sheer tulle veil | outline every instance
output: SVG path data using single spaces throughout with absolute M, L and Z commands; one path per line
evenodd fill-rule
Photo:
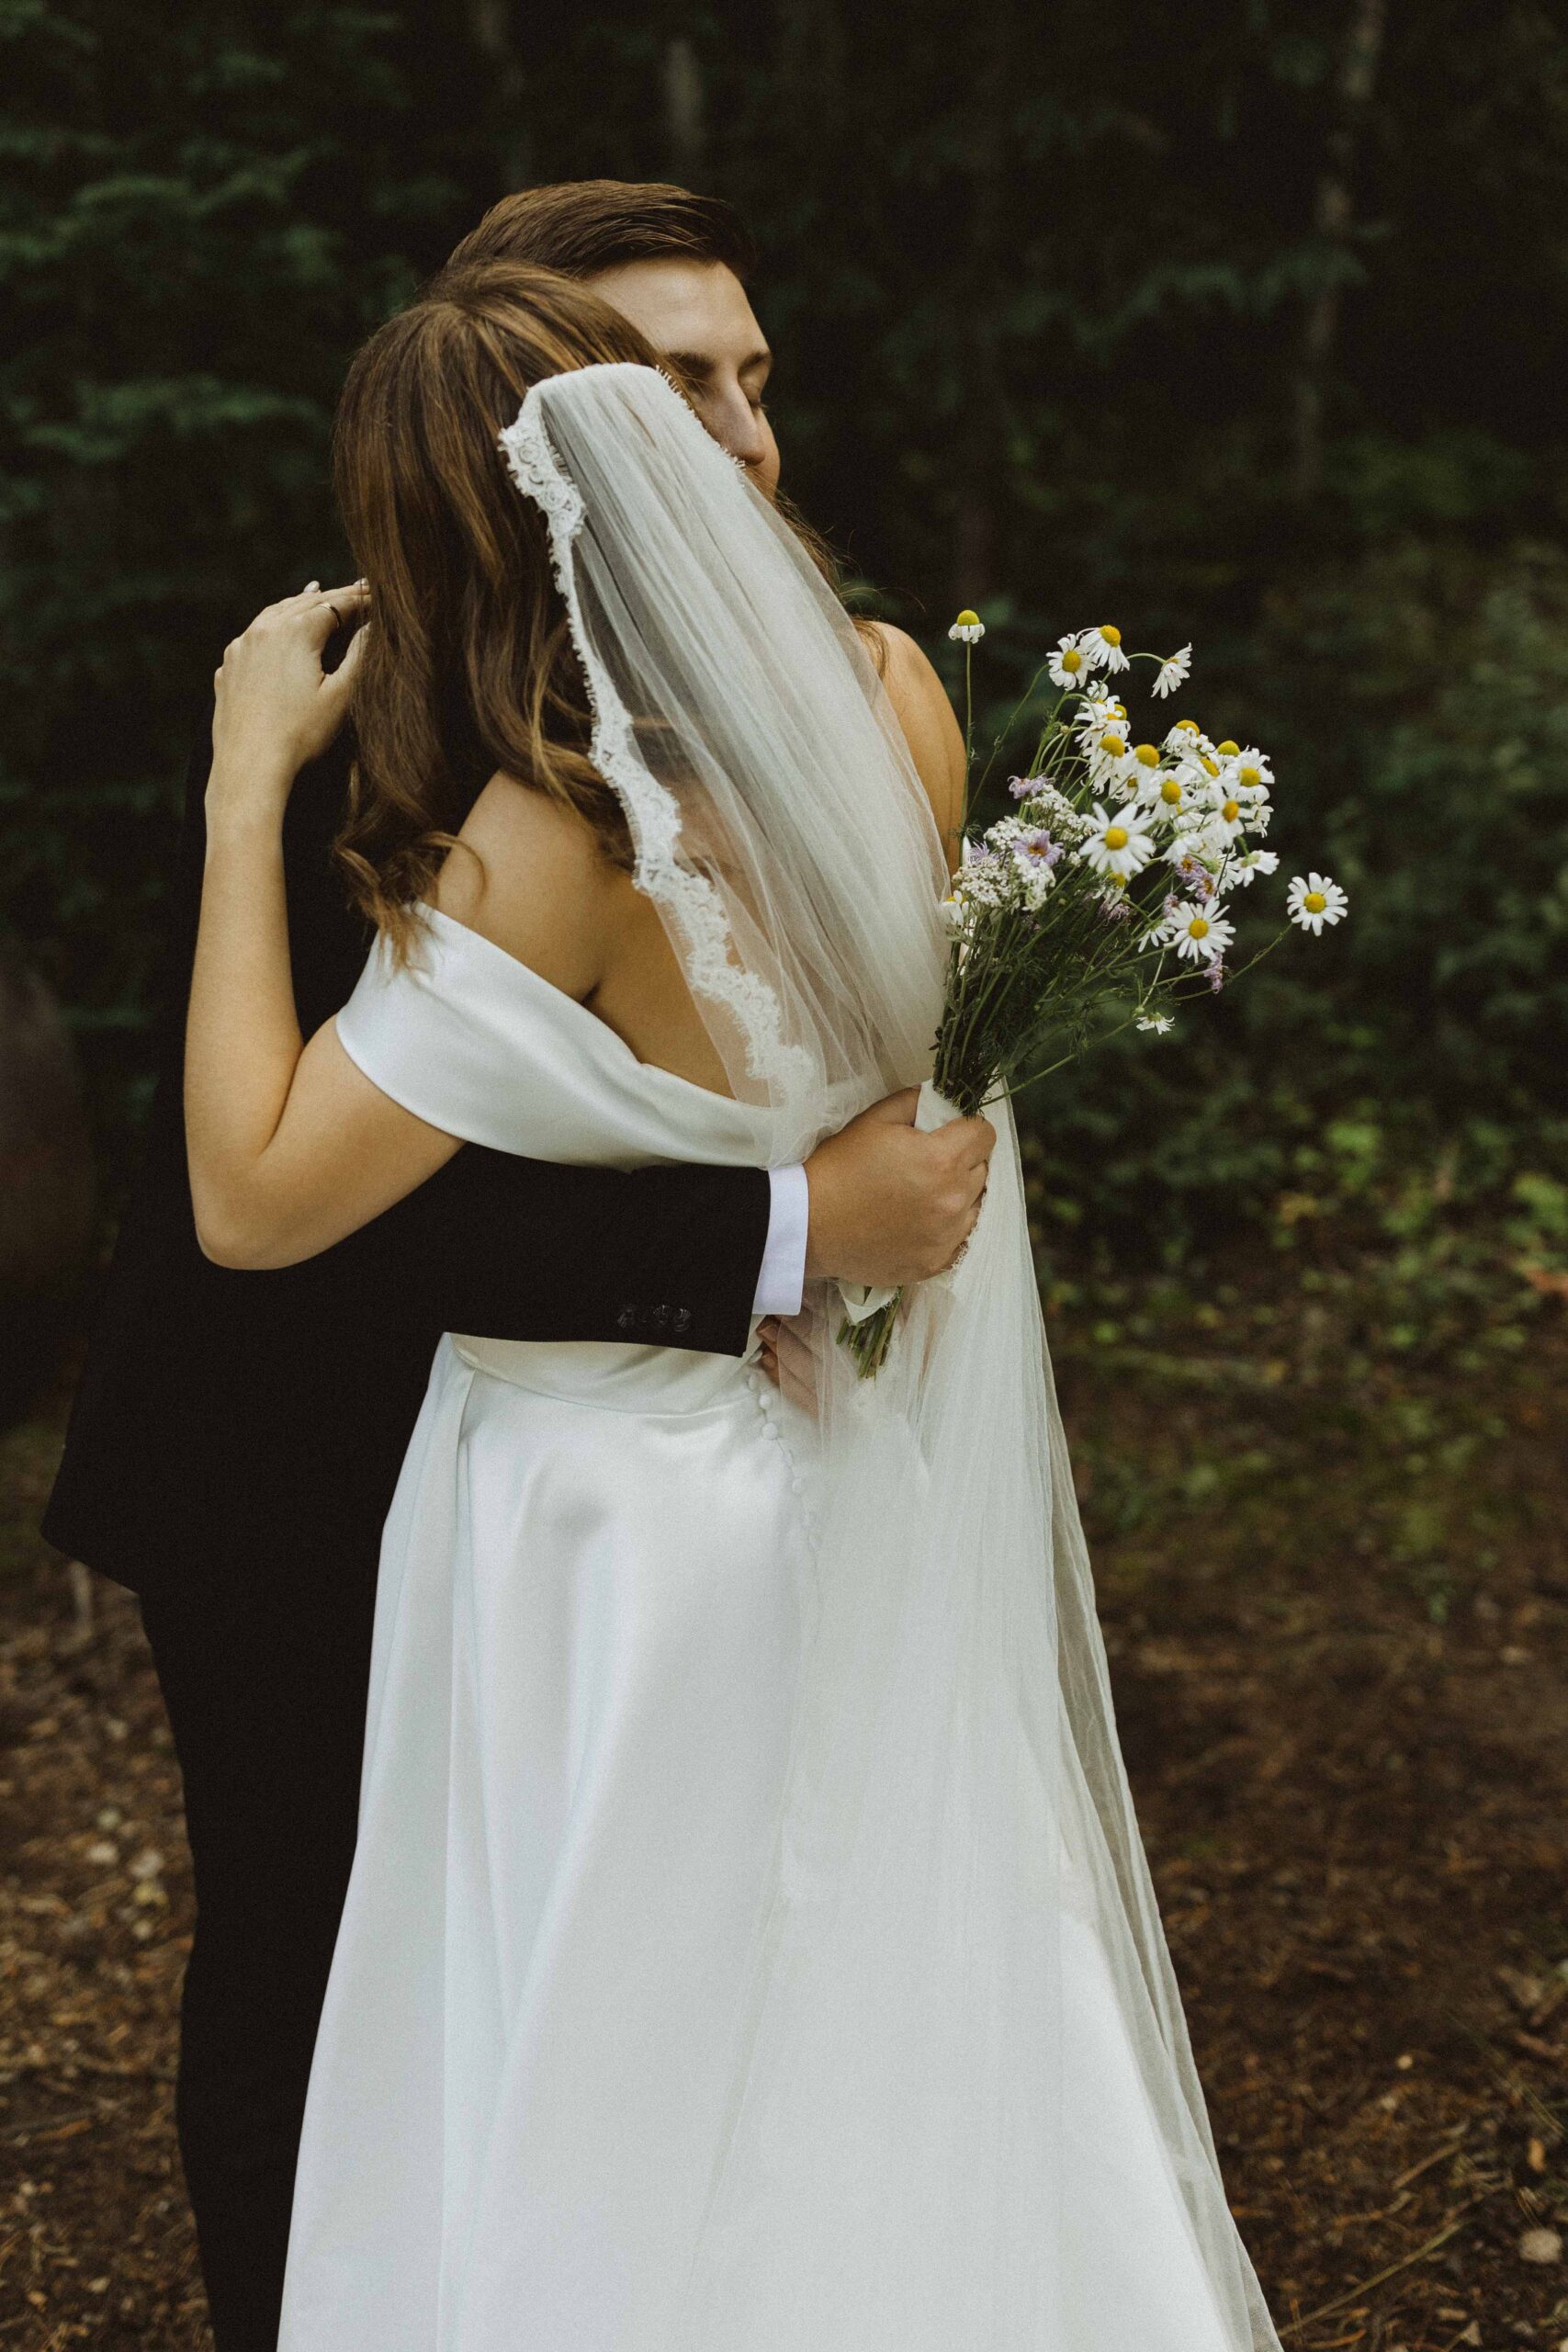
M 1043 2352 L 1058 2340 L 1066 2251 L 1059 2240 L 1064 1951 L 1093 1939 L 1216 2310 L 1215 2341 L 1241 2352 L 1278 2344 L 1227 2207 L 1115 1735 L 1105 1661 L 1040 1317 L 1010 1112 L 999 1103 L 993 1177 L 972 1245 L 953 1278 L 919 1288 L 882 1375 L 861 1383 L 818 1300 L 818 1394 L 803 1459 L 815 1566 L 805 1665 L 766 1898 L 760 1911 L 727 2116 L 673 2352 L 848 2352 L 875 2342 L 930 2352 Z M 737 1095 L 766 1111 L 774 1163 L 796 1160 L 858 1108 L 929 1073 L 947 951 L 938 910 L 945 872 L 933 822 L 883 689 L 852 627 L 794 537 L 656 370 L 607 365 L 546 379 L 502 438 L 518 488 L 540 507 L 595 717 L 594 761 L 626 812 L 639 886 L 657 905 Z

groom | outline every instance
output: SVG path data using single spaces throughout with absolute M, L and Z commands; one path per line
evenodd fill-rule
M 299 2130 L 313 2040 L 353 1850 L 378 1536 L 438 1336 L 446 1329 L 512 1339 L 608 1339 L 740 1354 L 754 1314 L 789 1316 L 807 1272 L 884 1283 L 925 1277 L 951 1259 L 974 1222 L 992 1136 L 984 1121 L 917 1136 L 907 1098 L 866 1114 L 795 1170 L 663 1168 L 627 1174 L 529 1163 L 468 1146 L 420 1192 L 322 1257 L 282 1272 L 228 1272 L 203 1260 L 195 1237 L 185 1160 L 181 1097 L 184 1018 L 204 861 L 205 745 L 193 761 L 175 897 L 169 1013 L 146 1161 L 124 1227 L 44 1527 L 52 1542 L 137 1590 L 180 1757 L 199 1915 L 184 1993 L 177 2120 L 219 2352 L 275 2352 Z M 773 495 L 779 458 L 762 399 L 770 356 L 744 290 L 750 254 L 727 208 L 676 189 L 594 181 L 508 198 L 460 244 L 449 268 L 502 257 L 546 265 L 589 281 L 633 319 L 681 374 L 706 427 Z M 306 1035 L 347 1000 L 367 947 L 330 863 L 350 755 L 341 743 L 299 779 L 287 814 L 286 863 L 297 1001 Z

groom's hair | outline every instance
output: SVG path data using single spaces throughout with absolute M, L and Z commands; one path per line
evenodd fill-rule
M 441 278 L 484 264 L 520 263 L 547 267 L 581 280 L 638 261 L 675 258 L 724 265 L 745 284 L 755 265 L 754 246 L 739 215 L 727 202 L 669 184 L 590 179 L 536 187 L 501 198 L 455 249 L 440 274 Z

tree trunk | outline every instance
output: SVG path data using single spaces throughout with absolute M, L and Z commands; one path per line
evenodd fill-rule
M 52 997 L 11 945 L 0 940 L 0 1426 L 22 1411 L 54 1367 L 62 1332 L 77 1300 L 91 1234 L 93 1193 L 91 1150 L 72 1045 Z
M 998 573 L 998 514 L 1005 495 L 1005 403 L 999 317 L 1007 294 L 1004 233 L 1006 144 L 998 127 L 1006 119 L 1012 54 L 1012 17 L 1005 0 L 997 0 L 976 23 L 973 42 L 976 54 L 966 130 L 969 198 L 964 300 L 957 322 L 966 348 L 964 410 L 955 458 L 956 488 L 953 543 L 955 609 L 977 605 L 995 589 Z
M 1324 282 L 1309 301 L 1302 335 L 1300 362 L 1295 381 L 1293 428 L 1294 487 L 1298 498 L 1311 498 L 1322 483 L 1326 387 L 1342 305 L 1343 281 L 1336 264 L 1348 246 L 1354 224 L 1354 171 L 1358 144 L 1376 82 L 1385 35 L 1387 0 L 1353 0 L 1336 87 L 1336 117 L 1325 143 L 1325 164 L 1314 193 L 1314 227 L 1325 250 L 1327 267 Z
M 666 44 L 663 64 L 663 91 L 666 139 L 671 174 L 678 181 L 694 180 L 700 175 L 705 148 L 705 94 L 701 68 L 693 42 L 683 35 L 673 38 Z
M 501 193 L 511 193 L 526 187 L 532 176 L 532 151 L 525 114 L 525 78 L 513 33 L 511 0 L 468 0 L 470 37 L 489 73 L 497 132 L 495 147 Z

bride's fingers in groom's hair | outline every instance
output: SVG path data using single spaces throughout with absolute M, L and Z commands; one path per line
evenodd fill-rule
M 324 644 L 336 630 L 361 619 L 369 609 L 369 590 L 363 582 L 344 586 L 308 591 L 299 601 L 311 625 L 312 636 L 319 644 Z

